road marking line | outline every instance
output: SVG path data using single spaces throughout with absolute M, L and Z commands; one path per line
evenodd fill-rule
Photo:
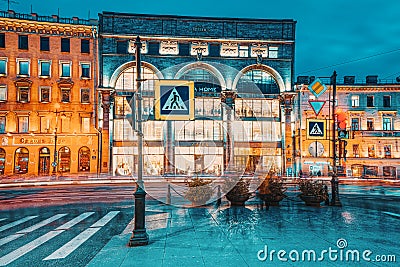
M 400 214 L 398 214 L 390 212 L 383 212 L 383 213 L 393 217 L 400 218 Z
M 34 218 L 38 217 L 39 216 L 28 216 L 12 223 L 7 224 L 1 227 L 0 228 L 0 232 L 1 232 L 8 229 L 20 224 L 21 224 Z
M 108 213 L 102 218 L 96 222 L 89 228 L 82 232 L 77 236 L 61 247 L 43 260 L 47 260 L 60 259 L 67 257 L 69 255 L 86 241 L 91 237 L 99 230 L 115 217 L 120 211 L 112 211 Z
M 6 220 L 8 218 L 1 218 L 0 221 Z
M 19 234 L 24 234 L 32 232 L 50 223 L 63 217 L 67 215 L 68 214 L 57 214 L 45 220 L 30 227 L 24 229 L 16 233 Z
M 121 211 L 111 211 L 102 218 L 96 222 L 91 226 L 89 226 L 93 228 L 98 227 L 102 227 L 104 226 L 120 212 Z
M 5 266 L 16 260 L 31 251 L 60 234 L 66 230 L 63 230 L 63 229 L 67 229 L 83 220 L 85 218 L 90 215 L 85 216 L 79 215 L 80 220 L 77 220 L 77 218 L 75 218 L 57 228 L 57 229 L 49 232 L 39 237 L 27 244 L 11 252 L 0 258 L 0 266 Z M 62 230 L 56 230 L 58 229 L 62 229 Z
M 5 237 L 1 239 L 0 240 L 0 246 L 1 246 L 10 242 L 19 238 L 20 237 L 24 236 L 24 234 L 16 234 L 12 235 Z
M 70 228 L 76 224 L 90 216 L 96 212 L 87 212 L 85 213 L 84 213 L 75 218 L 61 226 L 57 228 L 55 229 L 57 230 L 66 230 Z

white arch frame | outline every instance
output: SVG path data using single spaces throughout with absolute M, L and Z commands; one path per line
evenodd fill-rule
M 237 85 L 241 77 L 243 77 L 248 71 L 255 70 L 261 70 L 266 72 L 272 76 L 274 78 L 278 85 L 281 93 L 286 91 L 285 88 L 284 82 L 280 74 L 273 68 L 269 66 L 261 64 L 254 64 L 248 66 L 244 68 L 239 72 L 235 78 L 232 86 L 233 90 L 237 91 Z
M 226 83 L 224 78 L 220 71 L 215 67 L 210 64 L 202 62 L 195 62 L 187 64 L 183 67 L 176 73 L 175 78 L 175 79 L 179 79 L 181 77 L 187 72 L 192 69 L 204 69 L 209 71 L 214 75 L 215 75 L 219 82 L 221 86 L 221 89 L 224 90 L 226 89 Z
M 121 65 L 116 69 L 115 70 L 112 75 L 109 83 L 110 85 L 110 87 L 115 88 L 116 83 L 119 77 L 123 71 L 131 67 L 136 67 L 136 62 L 134 61 L 129 61 L 131 62 L 127 62 Z M 153 65 L 147 62 L 143 61 L 141 63 L 142 68 L 143 67 L 145 67 L 153 71 L 159 79 L 163 79 L 164 78 L 162 73 Z

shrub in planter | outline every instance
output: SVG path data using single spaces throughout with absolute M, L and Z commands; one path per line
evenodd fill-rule
M 242 178 L 234 177 L 228 177 L 230 178 L 226 178 L 226 180 L 223 186 L 223 190 L 226 194 L 226 198 L 230 201 L 231 205 L 236 206 L 243 206 L 248 199 L 249 199 L 251 195 L 250 190 L 250 181 L 246 180 Z
M 207 180 L 200 178 L 194 178 L 193 180 L 188 182 L 188 189 L 185 194 L 185 198 L 192 202 L 195 205 L 203 205 L 212 197 L 213 193 L 213 189 L 211 185 L 212 180 Z
M 327 187 L 322 181 L 318 180 L 312 181 L 314 180 L 301 180 L 299 184 L 299 189 L 302 193 L 298 196 L 309 206 L 320 206 L 321 201 L 326 201 L 329 197 Z

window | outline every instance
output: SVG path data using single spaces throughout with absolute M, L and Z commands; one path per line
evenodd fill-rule
M 351 130 L 360 130 L 359 125 L 360 119 L 358 118 L 352 118 L 351 123 Z
M 278 58 L 278 47 L 269 47 L 269 58 Z
M 1 59 L 0 60 L 0 76 L 6 76 L 7 74 L 7 59 L 3 59 L 5 58 Z
M 61 97 L 61 102 L 67 103 L 70 102 L 70 94 L 71 90 L 69 89 L 63 88 L 62 90 L 61 88 L 62 99 Z
M 50 128 L 50 118 L 48 117 L 43 116 L 41 117 L 40 118 L 40 129 L 41 133 L 48 133 Z
M 82 117 L 82 132 L 85 133 L 89 133 L 90 131 L 90 118 L 88 117 Z
M 42 77 L 50 77 L 51 69 L 51 62 L 49 61 L 39 60 L 39 76 Z
M 383 130 L 389 131 L 387 130 L 392 130 L 392 118 L 390 117 L 383 117 Z
M 6 125 L 6 116 L 0 116 L 0 133 L 5 133 Z
M 86 39 L 82 39 L 81 42 L 81 53 L 90 53 L 90 40 Z
M 354 95 L 352 96 L 351 97 L 351 103 L 352 107 L 359 107 L 359 97 L 358 95 Z
M 5 33 L 0 33 L 0 48 L 5 48 Z
M 22 103 L 28 103 L 29 101 L 29 88 L 27 87 L 18 87 L 18 101 Z
M 50 87 L 40 87 L 40 102 L 45 103 L 49 103 L 50 101 Z
M 368 145 L 368 157 L 374 158 L 375 156 L 375 145 Z
M 90 89 L 84 88 L 86 89 L 81 89 L 81 103 L 90 103 Z
M 61 38 L 61 52 L 70 52 L 70 39 L 68 38 Z
M 60 77 L 63 78 L 70 78 L 71 76 L 71 62 L 61 62 L 60 65 L 61 70 L 61 74 Z
M 29 117 L 27 116 L 18 116 L 18 132 L 21 133 L 28 133 L 29 129 Z
M 374 97 L 372 96 L 367 96 L 367 107 L 374 107 Z
M 26 77 L 29 76 L 30 72 L 29 60 L 23 59 L 17 59 L 17 75 L 20 76 Z
M 387 95 L 385 96 L 383 96 L 383 107 L 391 107 L 391 97 Z
M 384 157 L 387 158 L 391 158 L 391 145 L 384 145 L 384 154 L 385 152 Z
M 18 48 L 24 50 L 28 50 L 28 36 L 26 35 L 19 35 L 18 38 Z
M 0 101 L 7 101 L 7 86 L 5 85 L 0 85 Z
M 40 50 L 43 51 L 50 51 L 50 48 L 49 37 L 40 37 Z
M 81 65 L 81 78 L 87 79 L 90 78 L 90 63 L 83 63 L 79 64 Z
M 356 158 L 360 157 L 359 152 L 359 144 L 354 144 L 353 147 L 353 153 L 354 157 L 358 157 Z
M 374 129 L 374 122 L 373 118 L 367 118 L 367 130 L 369 131 L 373 131 Z
M 125 41 L 117 41 L 117 54 L 126 54 L 127 52 L 127 42 Z

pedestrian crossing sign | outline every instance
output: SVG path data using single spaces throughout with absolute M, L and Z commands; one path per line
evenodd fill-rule
M 307 139 L 326 139 L 326 121 L 324 120 L 312 119 L 308 119 L 307 122 Z
M 194 120 L 194 82 L 186 80 L 158 80 L 155 84 L 155 120 Z

